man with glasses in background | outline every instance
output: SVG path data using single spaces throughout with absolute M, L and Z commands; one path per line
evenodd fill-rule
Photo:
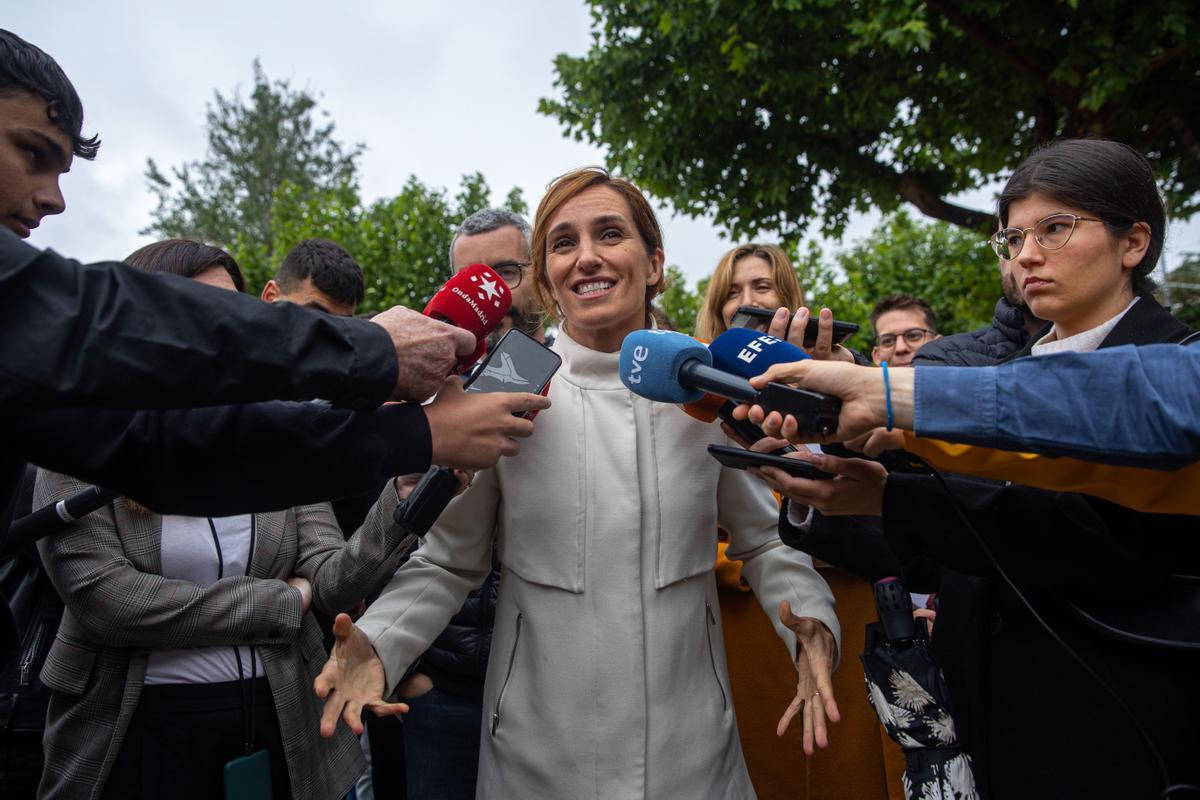
M 877 302 L 871 314 L 870 319 L 876 343 L 872 351 L 872 359 L 877 365 L 885 361 L 892 367 L 909 367 L 919 348 L 927 342 L 941 338 L 936 329 L 936 314 L 928 303 L 909 294 L 895 293 L 886 296 Z
M 475 797 L 484 680 L 487 669 L 500 573 L 497 547 L 493 547 L 492 571 L 430 647 L 413 665 L 407 678 L 397 687 L 396 694 L 411 706 L 403 718 L 404 776 L 395 773 L 397 750 L 396 719 L 367 716 L 375 797 L 399 796 L 395 784 L 404 781 L 408 800 L 470 800 Z M 508 210 L 488 208 L 467 216 L 454 234 L 448 255 L 451 275 L 473 264 L 486 264 L 501 276 L 512 292 L 512 306 L 500 328 L 489 336 L 489 350 L 511 326 L 543 342 L 542 319 L 532 290 L 530 225 L 523 217 Z

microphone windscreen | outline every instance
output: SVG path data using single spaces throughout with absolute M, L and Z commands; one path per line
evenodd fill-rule
M 789 363 L 810 358 L 808 354 L 790 343 L 751 329 L 741 328 L 731 328 L 718 336 L 709 346 L 715 368 L 748 379 L 766 372 L 769 367 L 778 363 Z
M 458 361 L 460 369 L 465 368 L 476 362 L 485 352 L 487 335 L 498 327 L 511 305 L 512 297 L 510 289 L 500 276 L 489 266 L 482 264 L 475 264 L 462 268 L 446 282 L 430 300 L 424 309 L 423 314 L 459 327 L 473 334 L 476 338 L 477 345 L 474 352 Z
M 632 332 L 624 339 L 620 354 L 619 369 L 621 380 L 626 387 L 640 396 L 660 402 L 687 403 L 698 400 L 705 394 L 700 390 L 686 389 L 679 383 L 679 370 L 685 362 L 694 359 L 706 366 L 712 365 L 712 357 L 707 348 L 693 338 L 677 332 L 644 329 Z
M 709 393 L 698 400 L 682 405 L 683 410 L 690 416 L 700 421 L 707 423 L 713 422 L 717 419 L 719 410 L 729 401 L 723 397 Z

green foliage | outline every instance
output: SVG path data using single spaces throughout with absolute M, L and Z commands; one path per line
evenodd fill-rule
M 1192 252 L 1186 254 L 1180 266 L 1169 272 L 1168 277 L 1172 313 L 1182 322 L 1195 329 L 1200 330 L 1200 252 Z M 1160 290 L 1159 295 L 1161 300 L 1163 294 Z
M 1190 216 L 1200 204 L 1200 56 L 1195 43 L 1200 27 L 1200 7 L 1192 0 L 1103 0 L 1086 4 L 1068 0 L 876 0 L 870 3 L 821 0 L 591 0 L 594 42 L 585 57 L 556 57 L 558 98 L 542 100 L 540 111 L 558 119 L 569 136 L 607 147 L 609 164 L 685 214 L 710 214 L 737 239 L 752 239 L 765 230 L 793 239 L 817 216 L 828 233 L 840 234 L 852 212 L 876 209 L 889 213 L 908 203 L 936 218 L 983 231 L 992 216 L 945 200 L 1009 173 L 1038 143 L 1062 136 L 1102 135 L 1131 144 L 1151 157 L 1175 218 Z
M 886 294 L 903 291 L 928 301 L 938 314 L 940 334 L 960 333 L 990 323 L 1001 290 L 997 260 L 980 235 L 940 222 L 922 223 L 902 211 L 883 219 L 871 235 L 827 257 L 816 243 L 810 244 L 796 259 L 797 272 L 812 308 L 829 307 L 837 319 L 860 324 L 860 332 L 849 345 L 868 353 L 872 344 L 869 317 L 874 304 Z
M 360 144 L 346 148 L 334 138 L 334 122 L 320 120 L 316 98 L 305 90 L 293 90 L 286 81 L 269 81 L 257 60 L 253 63 L 254 85 L 248 99 L 236 92 L 229 98 L 216 91 L 214 102 L 207 109 L 208 152 L 203 159 L 173 168 L 169 179 L 151 158 L 147 160 L 146 178 L 159 203 L 144 234 L 195 237 L 230 249 L 253 281 L 266 274 L 276 253 L 272 229 L 278 215 L 274 206 L 283 192 L 291 193 L 293 204 L 311 196 L 341 196 L 355 189 L 357 161 L 364 147 Z
M 656 303 L 668 317 L 676 330 L 690 335 L 694 334 L 697 314 L 701 306 L 709 279 L 702 279 L 694 291 L 688 288 L 686 279 L 681 268 L 676 265 L 667 266 L 666 289 L 657 299 Z
M 363 145 L 345 148 L 333 138 L 334 123 L 316 124 L 316 100 L 309 92 L 292 90 L 286 81 L 269 81 L 256 60 L 254 67 L 254 89 L 246 102 L 235 92 L 231 99 L 218 92 L 207 113 L 208 152 L 204 159 L 173 168 L 174 183 L 150 159 L 145 176 L 159 203 L 146 234 L 196 237 L 228 250 L 241 265 L 251 292 L 257 292 L 277 271 L 280 261 L 295 244 L 310 237 L 323 237 L 342 244 L 364 269 L 367 293 L 359 311 L 378 311 L 399 303 L 419 310 L 448 276 L 448 252 L 453 232 L 464 217 L 489 205 L 492 192 L 481 172 L 463 176 L 458 193 L 451 199 L 445 190 L 428 187 L 411 175 L 398 195 L 363 204 L 357 184 L 357 161 Z M 524 214 L 529 211 L 519 188 L 509 190 L 502 207 Z
M 272 233 L 276 256 L 269 266 L 268 278 L 291 247 L 305 238 L 320 237 L 336 241 L 348 250 L 364 270 L 367 293 L 359 311 L 378 311 L 397 304 L 420 309 L 448 277 L 449 249 L 454 231 L 463 218 L 491 204 L 491 190 L 480 172 L 463 176 L 458 193 L 451 199 L 445 190 L 428 187 L 412 175 L 397 195 L 364 205 L 354 187 L 345 185 L 326 192 L 303 194 L 287 183 L 278 192 Z M 511 189 L 501 207 L 525 214 L 526 207 L 519 188 Z

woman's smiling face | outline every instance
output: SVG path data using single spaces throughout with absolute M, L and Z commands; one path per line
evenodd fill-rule
M 647 293 L 660 279 L 664 257 L 661 249 L 648 253 L 624 198 L 612 189 L 601 185 L 589 188 L 565 203 L 550 220 L 546 244 L 546 274 L 552 295 L 561 310 L 565 329 L 572 339 L 586 347 L 603 352 L 616 352 L 628 333 L 645 327 Z
M 770 262 L 760 256 L 748 255 L 738 260 L 733 266 L 729 292 L 723 304 L 721 313 L 726 330 L 730 327 L 734 315 L 738 307 L 744 305 L 754 306 L 774 311 L 783 305 L 775 283 L 774 270 Z

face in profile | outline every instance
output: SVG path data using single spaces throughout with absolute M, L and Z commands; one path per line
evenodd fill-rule
M 774 271 L 769 261 L 757 255 L 747 255 L 740 259 L 733 265 L 730 286 L 727 296 L 721 307 L 721 313 L 725 329 L 729 328 L 736 310 L 739 306 L 746 305 L 769 309 L 773 311 L 783 305 L 775 284 Z
M 72 162 L 72 145 L 70 137 L 51 122 L 47 115 L 45 101 L 30 93 L 19 91 L 9 94 L 0 94 L 0 223 L 22 238 L 27 238 L 45 216 L 63 213 L 65 202 L 59 186 L 59 176 L 69 170 Z
M 549 221 L 546 242 L 546 272 L 551 294 L 562 312 L 567 333 L 581 345 L 604 352 L 618 351 L 625 335 L 645 326 L 647 290 L 659 282 L 665 255 L 660 248 L 649 254 L 624 197 L 611 188 L 601 185 L 590 187 L 565 203 Z

